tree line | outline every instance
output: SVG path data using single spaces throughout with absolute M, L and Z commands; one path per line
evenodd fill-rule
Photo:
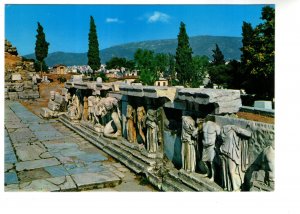
M 114 57 L 106 63 L 107 69 L 124 67 L 129 70 L 135 69 L 139 71 L 139 81 L 146 85 L 153 85 L 155 81 L 162 77 L 167 78 L 171 85 L 183 85 L 187 87 L 198 87 L 202 85 L 209 87 L 216 85 L 220 87 L 234 89 L 245 89 L 247 93 L 255 94 L 257 98 L 270 99 L 274 98 L 274 77 L 275 35 L 275 9 L 269 6 L 262 8 L 261 18 L 262 22 L 254 28 L 250 23 L 243 22 L 242 29 L 242 53 L 240 61 L 234 60 L 226 62 L 224 56 L 220 48 L 217 43 L 212 51 L 212 61 L 206 56 L 194 56 L 192 49 L 189 43 L 189 38 L 186 32 L 186 26 L 182 21 L 180 24 L 179 33 L 177 37 L 178 43 L 175 55 L 163 53 L 155 53 L 151 50 L 141 49 L 136 50 L 133 61 L 124 58 Z M 96 71 L 100 69 L 101 64 L 99 48 L 99 44 L 97 36 L 96 27 L 93 17 L 91 15 L 90 20 L 88 59 L 88 64 L 93 71 L 93 77 Z M 40 70 L 45 66 L 44 60 L 47 56 L 49 43 L 45 40 L 45 36 L 42 26 L 38 22 L 37 36 L 35 52 Z

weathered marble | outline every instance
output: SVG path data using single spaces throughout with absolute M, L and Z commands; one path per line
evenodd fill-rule
M 20 160 L 21 161 L 26 161 L 42 159 L 40 156 L 42 153 L 46 152 L 46 149 L 41 147 L 37 145 L 30 145 L 26 146 L 18 147 L 16 149 L 16 153 Z
M 240 91 L 236 90 L 221 89 L 191 88 L 183 88 L 178 90 L 176 95 L 176 99 L 187 101 L 193 103 L 201 104 L 202 105 L 213 104 L 215 105 L 214 114 L 231 113 L 235 113 L 239 111 L 239 109 L 242 105 L 240 95 Z
M 115 186 L 121 183 L 121 179 L 117 176 L 111 172 L 107 171 L 108 172 L 94 173 L 84 173 L 71 175 L 71 176 L 77 185 L 79 189 L 83 189 L 88 188 L 98 187 Z
M 188 172 L 195 172 L 196 164 L 196 151 L 195 147 L 197 142 L 198 130 L 195 125 L 195 121 L 189 116 L 182 116 L 182 134 L 181 136 L 182 148 L 181 152 L 182 156 L 182 169 L 186 170 Z
M 49 166 L 60 165 L 60 162 L 55 158 L 51 158 L 47 159 L 43 159 L 30 161 L 20 162 L 16 163 L 16 170 L 19 171 L 28 170 L 32 169 L 45 167 Z

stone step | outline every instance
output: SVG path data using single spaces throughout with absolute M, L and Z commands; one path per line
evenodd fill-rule
M 106 148 L 108 148 L 118 154 L 125 159 L 126 159 L 128 164 L 133 164 L 136 168 L 140 169 L 141 172 L 145 172 L 150 166 L 138 159 L 134 157 L 134 156 L 127 152 L 119 148 L 112 144 L 108 144 L 108 145 L 104 150 L 104 152 Z
M 112 141 L 113 144 L 117 146 L 123 150 L 128 152 L 134 156 L 135 157 L 150 165 L 151 166 L 155 165 L 156 162 L 155 159 L 152 159 L 145 156 L 140 153 L 142 152 L 135 150 L 137 149 L 133 149 L 128 147 L 121 143 L 120 142 Z
M 169 173 L 165 176 L 164 175 L 163 180 L 161 189 L 164 191 L 181 192 L 194 192 L 195 190 L 182 183 L 177 179 Z
M 184 183 L 190 187 L 197 190 L 198 191 L 215 191 L 213 192 L 223 191 L 223 189 L 215 183 L 211 181 L 207 178 L 200 174 L 196 173 L 187 173 L 187 172 L 183 170 L 179 170 L 178 174 L 178 178 Z
M 59 120 L 68 127 L 73 130 L 77 133 L 96 146 L 101 149 L 105 152 L 110 155 L 114 158 L 121 162 L 128 167 L 134 171 L 134 172 L 139 173 L 143 172 L 148 166 L 144 163 L 135 158 L 129 153 L 125 151 L 124 151 L 113 144 L 108 142 L 109 140 L 105 139 L 101 137 L 97 137 L 95 140 L 95 136 L 87 130 L 82 129 L 76 125 L 71 123 L 68 119 L 64 117 L 60 117 Z
M 125 151 L 129 153 L 135 157 L 148 164 L 151 166 L 155 165 L 155 159 L 153 159 L 149 158 L 144 155 L 141 154 L 136 145 L 132 145 L 132 147 L 127 146 L 129 145 L 124 145 L 124 143 L 125 139 L 120 139 L 120 138 L 116 140 L 112 139 L 108 139 L 104 137 L 99 133 L 95 131 L 90 129 L 87 127 L 83 125 L 79 125 L 81 126 L 79 127 L 83 129 L 78 130 L 78 127 L 77 130 L 81 132 L 82 131 L 91 138 L 92 138 L 97 141 L 100 141 L 100 143 L 106 142 L 104 146 L 111 144 L 113 144 L 121 149 L 121 151 Z

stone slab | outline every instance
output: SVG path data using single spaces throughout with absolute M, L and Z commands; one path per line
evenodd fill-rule
M 27 182 L 20 184 L 20 190 L 23 191 L 43 191 L 47 192 L 52 191 L 59 191 L 60 189 L 60 187 L 54 184 L 47 180 L 41 179 L 37 180 L 36 180 L 29 182 Z
M 17 159 L 14 153 L 15 152 L 8 152 L 10 153 L 5 153 L 5 157 L 4 160 L 5 158 L 5 163 L 16 163 L 17 161 Z
M 28 124 L 25 124 L 18 121 L 7 121 L 9 122 L 5 122 L 5 127 L 9 129 L 13 129 L 26 128 L 28 127 Z
M 41 168 L 45 167 L 50 166 L 60 165 L 60 162 L 55 158 L 50 158 L 48 159 L 44 159 L 31 161 L 21 162 L 16 163 L 16 170 L 19 171 L 28 170 L 37 168 Z
M 13 101 L 18 99 L 19 97 L 18 96 L 18 92 L 8 92 L 8 96 L 10 100 L 14 100 Z
M 21 75 L 22 74 L 12 74 L 12 81 L 18 81 L 22 80 Z
M 56 177 L 66 176 L 69 175 L 68 171 L 66 170 L 64 166 L 60 165 L 56 166 L 53 166 L 45 167 L 45 169 L 51 176 Z
M 261 100 L 259 101 L 255 101 L 254 103 L 254 107 L 257 108 L 267 109 L 271 110 L 272 108 L 272 102 L 270 101 L 265 101 Z
M 29 145 L 25 147 L 17 147 L 16 151 L 17 155 L 21 161 L 26 161 L 42 159 L 40 156 L 42 153 L 46 152 L 46 149 L 41 147 L 37 145 Z
M 76 190 L 77 187 L 74 182 L 70 176 L 63 176 L 61 177 L 57 177 L 46 179 L 48 181 L 55 185 L 57 185 L 60 189 L 60 191 L 72 191 Z
M 14 165 L 11 163 L 7 163 L 5 162 L 4 166 L 5 164 L 5 172 L 7 172 L 12 169 L 13 169 Z
M 104 156 L 98 153 L 84 153 L 82 154 L 76 156 L 76 157 L 85 162 L 91 162 L 100 161 L 104 161 L 108 159 Z
M 20 128 L 18 129 L 12 133 L 10 133 L 10 136 L 12 143 L 24 143 L 32 141 L 37 139 L 36 138 L 35 136 L 29 128 Z
M 63 136 L 62 134 L 56 131 L 55 132 L 51 130 L 49 131 L 43 131 L 35 132 L 35 134 L 38 139 L 38 140 L 43 141 L 58 139 L 62 138 Z
M 18 184 L 19 183 L 18 178 L 16 172 L 6 172 L 5 175 L 5 185 L 16 184 Z
M 121 179 L 117 176 L 111 172 L 107 171 L 108 172 L 92 173 L 84 173 L 71 175 L 71 176 L 77 185 L 79 189 L 92 188 L 97 188 L 111 186 L 115 186 L 121 183 Z
M 18 172 L 18 176 L 21 184 L 22 183 L 28 182 L 39 179 L 44 179 L 49 178 L 52 176 L 43 168 L 39 168 L 31 170 L 26 170 Z
M 63 96 L 58 93 L 56 93 L 55 96 L 54 102 L 59 103 L 57 104 L 62 104 L 65 99 L 64 96 Z
M 4 187 L 5 192 L 13 192 L 21 190 L 20 189 L 18 184 L 11 184 Z
M 48 102 L 48 108 L 53 111 L 58 111 L 60 108 L 60 104 L 55 102 L 51 100 Z

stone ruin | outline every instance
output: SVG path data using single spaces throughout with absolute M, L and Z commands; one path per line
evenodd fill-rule
M 34 99 L 39 98 L 39 93 L 38 88 L 37 81 L 39 77 L 36 73 L 34 67 L 34 63 L 30 61 L 23 61 L 22 57 L 18 56 L 18 53 L 16 47 L 13 47 L 9 41 L 5 40 L 5 99 L 15 100 L 20 99 Z
M 73 78 L 74 81 L 65 82 L 65 99 L 66 105 L 65 113 L 59 116 L 60 121 L 111 156 L 124 164 L 134 172 L 146 176 L 150 183 L 163 191 L 274 191 L 274 125 L 241 119 L 235 116 L 241 106 L 240 92 L 235 90 L 189 88 L 177 87 L 160 87 L 107 83 L 85 82 L 77 78 Z M 56 93 L 55 98 L 50 101 L 48 107 L 56 111 L 61 107 L 60 98 L 56 99 Z

